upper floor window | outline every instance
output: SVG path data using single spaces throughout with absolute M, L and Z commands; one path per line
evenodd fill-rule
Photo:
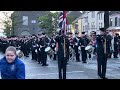
M 94 22 L 91 23 L 91 28 L 95 28 Z
M 85 18 L 85 22 L 88 22 L 88 18 L 86 16 Z
M 22 21 L 23 19 L 23 25 L 28 25 L 28 16 L 23 16 Z
M 102 12 L 101 14 L 101 21 L 102 19 Z
M 89 29 L 89 22 L 88 24 L 88 31 Z
M 117 26 L 117 17 L 115 17 L 115 26 Z
M 83 32 L 84 30 L 84 25 L 83 27 Z
M 36 20 L 31 20 L 31 23 L 36 23 Z
M 101 29 L 103 27 L 101 22 Z
M 98 14 L 99 19 L 100 21 L 100 14 Z
M 92 11 L 92 18 L 95 18 L 95 11 Z
M 110 26 L 112 26 L 112 18 L 110 18 Z
M 119 19 L 119 27 L 120 25 L 120 17 Z
M 99 24 L 99 28 L 101 28 L 100 23 Z

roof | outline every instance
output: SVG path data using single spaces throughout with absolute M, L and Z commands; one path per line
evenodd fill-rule
M 96 14 L 103 13 L 104 13 L 104 11 L 100 11 Z
M 19 15 L 24 14 L 22 15 L 26 14 L 29 14 L 42 16 L 47 14 L 51 12 L 49 11 L 14 11 L 12 14 L 12 15 L 17 14 Z
M 79 11 L 71 11 L 66 15 L 71 16 L 73 16 L 74 20 L 78 18 L 82 13 Z
M 116 14 L 120 14 L 120 11 L 111 11 L 110 10 L 109 15 Z

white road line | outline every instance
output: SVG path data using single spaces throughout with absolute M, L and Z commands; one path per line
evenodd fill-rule
M 48 73 L 46 74 L 39 74 L 31 75 L 27 75 L 27 77 L 35 76 L 42 75 L 54 75 L 59 73 Z M 85 72 L 83 71 L 72 71 L 70 72 L 66 72 L 67 74 L 74 73 Z

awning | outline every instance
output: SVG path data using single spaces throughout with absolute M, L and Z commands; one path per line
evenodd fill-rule
M 120 27 L 110 27 L 106 30 L 120 30 Z

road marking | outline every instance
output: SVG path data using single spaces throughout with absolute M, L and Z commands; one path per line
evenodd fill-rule
M 27 77 L 35 76 L 44 75 L 54 75 L 59 73 L 48 73 L 46 74 L 41 74 L 29 75 Z M 83 72 L 85 71 L 72 71 L 70 72 L 66 72 L 67 74 L 74 73 L 78 73 Z

